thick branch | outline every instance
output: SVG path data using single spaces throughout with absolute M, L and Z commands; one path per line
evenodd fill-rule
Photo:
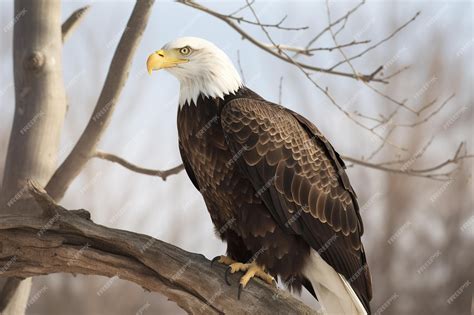
M 62 164 L 56 171 L 46 187 L 47 190 L 55 200 L 59 200 L 64 194 L 70 184 L 82 169 L 95 150 L 96 146 L 109 123 L 121 92 L 125 84 L 135 51 L 139 43 L 146 26 L 154 0 L 138 0 L 135 6 L 113 57 L 103 88 L 91 118 L 86 128 L 72 151 Z
M 196 314 L 222 314 L 226 313 L 245 314 L 315 314 L 317 313 L 286 292 L 270 286 L 259 280 L 254 280 L 245 288 L 239 301 L 237 297 L 239 274 L 231 275 L 232 286 L 228 286 L 224 281 L 225 266 L 218 264 L 211 268 L 210 261 L 201 255 L 187 252 L 174 246 L 148 236 L 131 232 L 104 227 L 52 203 L 47 209 L 55 209 L 56 213 L 42 214 L 26 217 L 17 212 L 2 213 L 0 217 L 0 264 L 3 268 L 0 277 L 27 277 L 62 272 L 100 275 L 120 278 L 134 282 L 148 290 L 162 293 L 189 313 Z M 41 189 L 33 186 L 32 193 L 44 205 L 52 200 Z
M 83 18 L 90 8 L 90 6 L 89 5 L 81 8 L 73 12 L 67 20 L 63 23 L 61 27 L 62 35 L 62 41 L 65 42 L 66 40 L 79 23 Z
M 120 164 L 124 167 L 132 171 L 143 174 L 153 176 L 157 176 L 165 180 L 166 180 L 168 176 L 172 175 L 177 174 L 184 169 L 183 163 L 179 165 L 167 170 L 157 170 L 145 168 L 135 165 L 120 157 L 109 153 L 98 151 L 92 156 L 94 157 Z

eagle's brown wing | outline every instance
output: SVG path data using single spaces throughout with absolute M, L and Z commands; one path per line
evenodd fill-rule
M 182 159 L 185 170 L 192 183 L 193 183 L 197 190 L 200 190 L 196 177 L 194 173 L 186 155 L 184 152 L 181 142 L 180 140 L 178 143 L 179 147 L 179 151 Z
M 279 226 L 289 233 L 300 235 L 325 261 L 346 278 L 367 309 L 371 298 L 371 283 L 364 250 L 360 239 L 363 229 L 355 194 L 344 170 L 344 163 L 316 127 L 303 117 L 283 107 L 258 99 L 241 98 L 233 100 L 226 104 L 221 113 L 221 122 L 228 145 L 234 155 L 235 162 L 249 179 Z

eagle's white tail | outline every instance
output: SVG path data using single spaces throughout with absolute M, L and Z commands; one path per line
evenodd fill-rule
M 318 300 L 322 307 L 324 314 L 339 315 L 354 315 L 367 314 L 363 305 L 350 285 L 343 276 L 338 273 L 328 264 L 324 261 L 316 251 L 311 250 L 310 258 L 304 268 L 303 273 L 306 278 L 310 281 L 317 296 Z

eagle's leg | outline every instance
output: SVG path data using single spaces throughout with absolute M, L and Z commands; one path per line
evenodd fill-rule
M 248 283 L 253 277 L 257 277 L 272 285 L 276 284 L 275 278 L 265 271 L 264 267 L 259 265 L 254 262 L 250 263 L 237 263 L 229 264 L 229 267 L 226 271 L 225 277 L 227 282 L 227 276 L 229 272 L 234 273 L 238 271 L 245 271 L 245 274 L 241 277 L 238 292 L 238 297 L 240 300 L 240 295 L 242 290 Z

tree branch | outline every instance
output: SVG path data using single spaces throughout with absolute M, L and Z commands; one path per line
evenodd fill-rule
M 349 10 L 346 14 L 342 16 L 338 19 L 331 23 L 318 33 L 313 39 L 309 41 L 305 48 L 308 49 L 323 35 L 331 28 L 336 25 L 342 21 L 343 21 L 344 25 L 348 20 L 351 14 L 358 10 L 361 6 L 365 4 L 365 0 L 363 0 L 353 8 Z
M 128 72 L 131 65 L 134 53 L 139 43 L 146 26 L 154 0 L 137 0 L 136 4 L 118 45 L 114 55 L 102 90 L 90 120 L 87 126 L 69 155 L 56 171 L 48 183 L 46 189 L 55 200 L 59 200 L 64 194 L 72 181 L 80 172 L 94 152 L 96 147 L 108 125 L 110 121 L 119 97 L 128 77 Z
M 251 21 L 246 19 L 242 17 L 237 17 L 233 15 L 228 15 L 228 18 L 237 21 L 237 23 L 239 23 L 243 22 L 248 24 L 255 25 L 259 26 L 262 25 L 266 27 L 272 27 L 278 29 L 292 31 L 304 30 L 308 29 L 308 26 L 300 27 L 287 27 L 280 25 L 286 20 L 287 16 L 284 16 L 278 23 L 270 24 L 260 24 L 254 21 Z
M 397 28 L 390 34 L 376 43 L 357 54 L 353 56 L 346 58 L 345 58 L 329 68 L 329 70 L 332 70 L 341 65 L 350 61 L 365 55 L 368 52 L 378 47 L 379 46 L 392 38 L 405 28 L 411 23 L 419 16 L 421 12 L 418 11 L 413 17 L 402 25 Z
M 378 78 L 372 78 L 368 75 L 354 75 L 353 73 L 349 73 L 337 71 L 326 69 L 303 63 L 294 60 L 289 58 L 285 55 L 280 53 L 281 49 L 274 50 L 274 49 L 268 47 L 266 44 L 259 41 L 246 32 L 230 19 L 228 15 L 221 14 L 191 0 L 176 0 L 178 2 L 209 14 L 223 21 L 240 34 L 244 38 L 248 40 L 253 44 L 258 47 L 272 55 L 284 61 L 292 64 L 296 64 L 300 67 L 308 70 L 342 76 L 351 78 L 359 80 L 387 83 L 387 82 Z M 246 5 L 249 7 L 251 5 Z M 263 24 L 259 24 L 260 26 Z
M 216 264 L 211 268 L 210 261 L 201 255 L 188 252 L 169 244 L 145 235 L 111 228 L 95 224 L 91 221 L 59 206 L 51 203 L 52 199 L 39 187 L 30 182 L 30 193 L 48 209 L 55 209 L 56 213 L 40 212 L 35 216 L 25 216 L 18 212 L 1 212 L 0 219 L 0 263 L 3 267 L 0 277 L 27 277 L 62 272 L 108 276 L 114 279 L 119 278 L 134 282 L 147 290 L 162 293 L 175 302 L 188 313 L 197 314 L 222 314 L 230 312 L 240 314 L 273 314 L 278 313 L 317 314 L 313 310 L 286 292 L 273 287 L 258 279 L 252 281 L 245 289 L 239 301 L 237 297 L 239 274 L 231 275 L 232 286 L 228 286 L 224 280 L 225 265 Z M 99 295 L 108 289 L 106 285 L 98 291 Z M 35 201 L 31 200 L 31 206 L 35 207 Z
M 66 40 L 72 32 L 78 25 L 90 8 L 89 4 L 73 12 L 66 21 L 62 24 L 61 28 L 62 34 L 62 42 L 65 42 Z
M 136 165 L 131 163 L 120 157 L 109 153 L 98 151 L 92 157 L 98 158 L 112 162 L 117 163 L 126 168 L 132 171 L 143 174 L 152 176 L 156 176 L 160 177 L 165 181 L 168 176 L 172 175 L 177 174 L 184 169 L 183 163 L 179 165 L 167 170 L 157 170 L 145 168 Z
M 271 49 L 277 50 L 282 50 L 294 52 L 308 56 L 314 56 L 313 52 L 318 51 L 328 51 L 330 52 L 338 48 L 345 47 L 355 46 L 357 45 L 366 44 L 370 42 L 370 40 L 358 41 L 353 40 L 351 42 L 337 46 L 329 47 L 307 48 L 278 44 L 275 46 L 271 44 L 263 44 L 267 47 Z M 373 76 L 371 73 L 372 78 L 374 77 L 376 73 Z M 378 72 L 381 70 L 377 71 Z

